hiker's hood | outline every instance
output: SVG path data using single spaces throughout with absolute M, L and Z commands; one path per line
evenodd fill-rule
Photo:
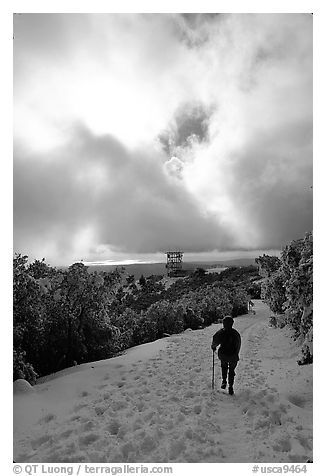
M 223 327 L 226 329 L 231 329 L 233 325 L 234 321 L 232 317 L 230 316 L 225 316 L 222 322 L 223 322 Z

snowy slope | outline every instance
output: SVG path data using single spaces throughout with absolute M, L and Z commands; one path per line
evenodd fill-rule
M 269 311 L 263 303 L 255 301 L 256 315 L 237 317 L 234 327 L 242 334 L 241 360 L 236 370 L 235 395 L 230 396 L 220 388 L 220 370 L 216 361 L 216 390 L 211 390 L 212 363 L 211 338 L 220 325 L 215 325 L 196 331 L 189 331 L 131 349 L 123 356 L 68 369 L 37 385 L 30 392 L 14 394 L 14 459 L 18 462 L 268 462 L 302 462 L 312 457 L 312 366 L 299 366 L 295 363 L 300 350 L 291 338 L 289 330 L 268 328 Z

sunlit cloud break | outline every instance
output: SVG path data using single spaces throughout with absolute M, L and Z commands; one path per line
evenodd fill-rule
M 14 16 L 14 95 L 15 109 L 14 132 L 14 249 L 34 257 L 46 257 L 55 264 L 66 264 L 76 260 L 89 263 L 102 262 L 153 261 L 168 249 L 180 249 L 194 256 L 247 252 L 281 248 L 286 242 L 299 237 L 312 228 L 312 15 L 299 14 L 22 14 Z
M 109 260 L 101 261 L 97 262 L 97 261 L 92 262 L 82 261 L 84 265 L 89 266 L 97 265 L 106 266 L 106 265 L 113 266 L 121 266 L 135 264 L 154 264 L 158 262 L 156 261 L 152 261 L 144 260 L 145 261 L 138 260 L 127 259 L 123 260 Z

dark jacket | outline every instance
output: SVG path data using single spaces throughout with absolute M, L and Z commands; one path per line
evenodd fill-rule
M 241 338 L 239 332 L 232 328 L 227 329 L 223 328 L 217 331 L 213 337 L 213 343 L 212 345 L 216 347 L 220 345 L 218 352 L 218 356 L 220 360 L 233 361 L 239 361 L 239 353 L 241 345 Z

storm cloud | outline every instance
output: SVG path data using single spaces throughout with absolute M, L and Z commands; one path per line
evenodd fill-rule
M 161 154 L 153 149 L 152 151 L 136 150 L 131 153 L 111 136 L 95 136 L 83 127 L 77 125 L 72 133 L 72 141 L 54 153 L 48 153 L 46 162 L 36 155 L 26 156 L 21 152 L 17 152 L 14 170 L 14 212 L 15 248 L 21 249 L 27 246 L 35 252 L 38 248 L 44 255 L 61 252 L 63 261 L 72 255 L 79 260 L 86 252 L 87 258 L 96 257 L 96 243 L 127 253 L 153 253 L 171 248 L 186 248 L 189 252 L 201 250 L 214 250 L 218 246 L 223 248 L 226 241 L 233 238 L 215 216 L 202 210 L 184 186 L 176 183 L 174 174 L 167 168 L 161 168 Z
M 312 16 L 305 14 L 232 14 L 228 15 L 130 14 L 15 14 L 14 78 L 15 82 L 14 195 L 14 250 L 39 258 L 45 256 L 55 263 L 64 264 L 77 259 L 92 260 L 163 252 L 169 248 L 178 248 L 190 253 L 197 253 L 280 248 L 290 240 L 300 237 L 312 227 Z

